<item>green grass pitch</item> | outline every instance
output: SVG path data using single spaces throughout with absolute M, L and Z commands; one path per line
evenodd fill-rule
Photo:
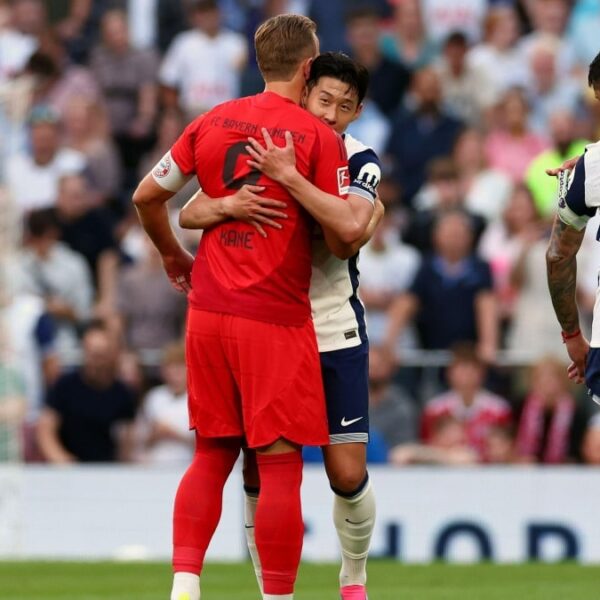
M 371 600 L 597 600 L 600 596 L 600 567 L 584 567 L 571 564 L 549 565 L 498 566 L 490 565 L 464 566 L 435 565 L 425 566 L 407 566 L 391 562 L 373 560 L 370 565 L 369 594 Z M 0 600 L 169 600 L 170 567 L 163 563 L 79 563 L 57 562 L 0 562 Z M 208 564 L 203 575 L 202 600 L 260 600 L 250 563 L 240 564 Z M 337 565 L 304 564 L 301 569 L 296 595 L 296 600 L 337 600 Z

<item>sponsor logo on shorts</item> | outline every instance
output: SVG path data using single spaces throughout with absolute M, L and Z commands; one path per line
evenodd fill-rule
M 341 422 L 341 426 L 343 427 L 347 427 L 363 419 L 365 417 L 359 417 L 354 419 L 348 420 L 347 421 L 345 417 L 342 418 Z
M 357 331 L 355 330 L 350 330 L 343 333 L 346 340 L 353 339 L 357 337 L 358 335 Z

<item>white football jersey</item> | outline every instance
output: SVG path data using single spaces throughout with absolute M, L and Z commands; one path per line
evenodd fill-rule
M 321 229 L 318 226 L 313 243 L 313 261 L 310 294 L 312 313 L 320 353 L 358 346 L 367 340 L 364 312 L 364 307 L 358 295 L 359 278 L 358 263 L 358 253 L 348 260 L 340 260 L 331 253 L 325 243 Z M 349 193 L 363 196 L 365 201 L 374 202 L 381 177 L 380 161 L 372 149 L 346 134 L 344 139 L 348 156 L 350 183 Z

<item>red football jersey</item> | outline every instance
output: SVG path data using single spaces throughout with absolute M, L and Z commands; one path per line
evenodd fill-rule
M 276 144 L 284 146 L 285 132 L 290 131 L 294 137 L 297 170 L 321 189 L 340 197 L 340 201 L 346 197 L 349 181 L 346 151 L 342 140 L 333 130 L 290 100 L 270 92 L 225 103 L 194 120 L 171 149 L 173 159 L 185 174 L 195 173 L 203 190 L 213 198 L 231 195 L 245 183 L 265 186 L 264 197 L 286 201 L 288 218 L 282 222 L 283 230 L 268 229 L 268 237 L 263 239 L 251 225 L 231 220 L 206 230 L 202 237 L 192 272 L 192 291 L 189 296 L 190 304 L 197 309 L 226 313 L 283 325 L 300 326 L 311 316 L 308 294 L 311 274 L 311 218 L 283 187 L 248 166 L 249 156 L 245 150 L 249 136 L 262 141 L 261 128 L 266 128 Z

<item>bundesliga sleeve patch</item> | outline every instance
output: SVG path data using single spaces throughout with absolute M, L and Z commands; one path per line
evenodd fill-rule
M 191 178 L 191 176 L 186 176 L 181 170 L 177 164 L 173 159 L 169 150 L 155 166 L 152 172 L 153 178 L 158 185 L 164 189 L 175 193 L 181 189 Z
M 343 196 L 348 194 L 349 190 L 350 178 L 348 166 L 337 168 L 338 191 L 339 195 Z
M 374 203 L 377 197 L 377 190 L 381 177 L 381 170 L 379 165 L 372 162 L 370 162 L 363 165 L 357 175 L 353 180 L 349 191 L 353 194 L 359 195 Z

